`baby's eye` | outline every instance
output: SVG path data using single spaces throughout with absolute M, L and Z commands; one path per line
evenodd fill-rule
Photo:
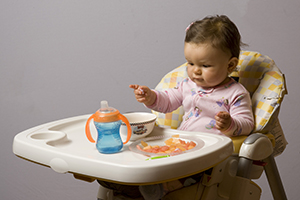
M 193 63 L 187 63 L 192 66 L 195 64 Z
M 210 66 L 210 65 L 201 65 L 205 68 L 211 67 Z

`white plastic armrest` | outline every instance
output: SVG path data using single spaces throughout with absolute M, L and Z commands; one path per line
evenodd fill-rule
M 259 133 L 254 133 L 247 137 L 245 141 L 243 143 L 240 149 L 239 156 L 240 157 L 246 158 L 252 160 L 261 160 L 266 158 L 270 156 L 273 152 L 273 147 L 271 142 L 269 138 L 263 134 Z

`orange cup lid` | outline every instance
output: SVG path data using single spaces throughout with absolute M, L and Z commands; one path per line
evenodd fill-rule
M 105 110 L 103 109 L 99 109 L 94 115 L 94 121 L 97 122 L 112 122 L 120 120 L 120 116 L 119 118 L 120 113 L 119 111 L 113 108 L 105 108 Z

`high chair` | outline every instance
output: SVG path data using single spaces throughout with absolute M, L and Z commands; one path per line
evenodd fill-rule
M 255 116 L 255 129 L 250 136 L 241 136 L 230 138 L 214 134 L 173 130 L 179 126 L 184 113 L 182 108 L 167 114 L 154 112 L 157 116 L 156 126 L 150 136 L 165 136 L 170 137 L 174 134 L 189 136 L 193 134 L 195 142 L 199 141 L 194 151 L 187 152 L 186 154 L 148 161 L 148 157 L 131 152 L 128 144 L 124 145 L 123 152 L 109 155 L 99 153 L 94 145 L 89 142 L 85 135 L 85 124 L 90 115 L 77 116 L 47 123 L 23 131 L 15 136 L 13 143 L 13 151 L 15 155 L 26 160 L 49 167 L 59 173 L 72 173 L 75 178 L 91 182 L 98 180 L 103 180 L 114 183 L 120 183 L 124 185 L 148 185 L 165 182 L 195 174 L 203 173 L 201 181 L 193 185 L 169 193 L 161 200 L 188 200 L 192 199 L 201 200 L 259 200 L 261 195 L 261 188 L 251 180 L 260 178 L 262 170 L 265 170 L 274 199 L 283 200 L 287 198 L 273 157 L 282 153 L 287 143 L 278 120 L 279 107 L 286 92 L 284 76 L 277 67 L 273 60 L 256 52 L 242 51 L 237 69 L 231 75 L 246 87 L 250 93 L 252 98 L 253 111 Z M 160 90 L 175 87 L 178 82 L 187 77 L 186 64 L 183 64 L 166 75 L 155 89 Z M 112 191 L 100 186 L 97 196 L 98 200 L 110 200 L 115 199 Z M 96 129 L 92 132 L 96 136 Z M 199 145 L 202 141 L 203 146 Z
M 264 169 L 274 198 L 274 199 L 282 200 L 287 199 L 280 177 L 274 158 L 276 156 L 282 153 L 285 148 L 287 143 L 280 125 L 278 119 L 279 108 L 284 96 L 287 92 L 285 84 L 285 78 L 272 59 L 257 52 L 247 51 L 241 51 L 237 68 L 230 76 L 237 80 L 249 91 L 252 99 L 253 111 L 255 118 L 255 128 L 252 134 L 248 136 L 240 136 L 231 138 L 234 145 L 234 151 L 233 155 L 223 162 L 204 172 L 202 180 L 197 184 L 181 189 L 172 192 L 166 195 L 163 199 L 167 200 L 186 199 L 189 194 L 193 199 L 210 200 L 242 200 L 256 200 L 260 199 L 261 193 L 260 187 L 251 180 L 258 179 L 261 175 Z M 155 89 L 162 90 L 175 87 L 177 83 L 187 77 L 186 67 L 186 63 L 166 74 L 162 79 Z M 175 129 L 180 125 L 184 112 L 182 106 L 171 113 L 164 114 L 153 111 L 158 117 L 156 124 L 161 127 Z

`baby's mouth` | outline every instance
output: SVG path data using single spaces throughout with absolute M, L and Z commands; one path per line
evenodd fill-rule
M 202 82 L 203 80 L 203 78 L 199 77 L 195 77 L 193 78 L 195 81 Z

